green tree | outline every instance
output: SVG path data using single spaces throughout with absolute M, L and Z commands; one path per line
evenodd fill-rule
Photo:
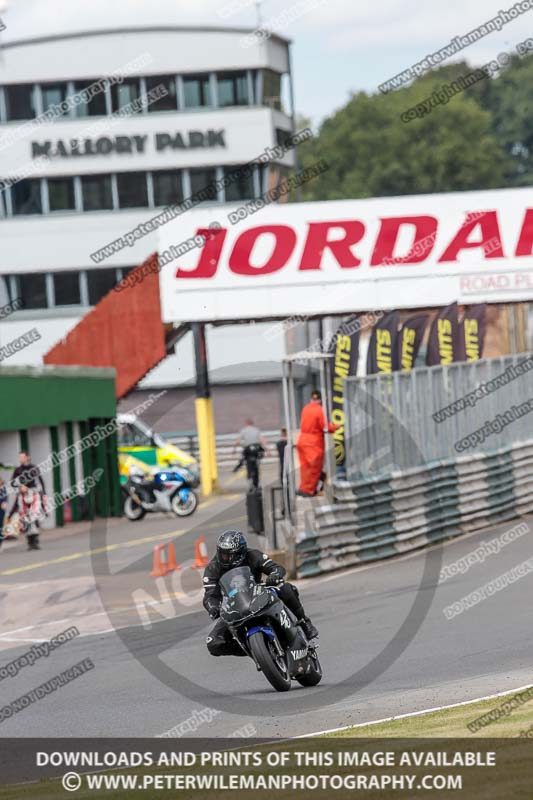
M 438 105 L 423 117 L 406 123 L 401 118 L 402 113 L 427 99 L 447 81 L 472 70 L 465 63 L 433 72 L 415 81 L 411 86 L 386 94 L 369 95 L 363 92 L 355 93 L 346 106 L 324 121 L 316 138 L 299 146 L 300 167 L 308 166 L 322 158 L 330 165 L 329 170 L 304 186 L 302 200 L 357 198 L 494 188 L 505 185 L 505 175 L 509 168 L 506 156 L 493 132 L 491 112 L 480 107 L 474 95 L 475 88 L 456 95 L 445 105 Z
M 487 90 L 480 98 L 480 103 L 491 115 L 492 120 L 491 127 L 492 134 L 505 154 L 507 161 L 505 180 L 505 186 L 527 186 L 533 184 L 533 56 L 521 57 L 515 56 L 508 67 L 503 70 L 496 79 L 488 82 Z

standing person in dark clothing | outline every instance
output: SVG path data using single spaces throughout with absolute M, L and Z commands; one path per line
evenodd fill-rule
M 280 478 L 280 482 L 283 486 L 284 459 L 285 457 L 285 450 L 287 443 L 287 429 L 282 427 L 281 432 L 281 437 L 276 443 L 276 447 L 278 452 L 279 460 Z
M 18 488 L 19 484 L 23 484 L 30 488 L 35 488 L 44 495 L 46 494 L 44 483 L 38 466 L 32 464 L 30 454 L 26 451 L 22 450 L 19 454 L 19 466 L 14 471 L 10 483 L 13 488 Z

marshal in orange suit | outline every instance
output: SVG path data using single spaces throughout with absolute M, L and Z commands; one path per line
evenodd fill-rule
M 338 426 L 327 423 L 322 405 L 322 400 L 320 392 L 315 390 L 312 394 L 310 402 L 302 408 L 300 434 L 296 444 L 300 465 L 300 484 L 297 494 L 301 496 L 312 496 L 316 494 L 317 486 L 322 472 L 325 446 L 324 439 L 324 432 L 326 428 L 330 432 L 334 432 Z

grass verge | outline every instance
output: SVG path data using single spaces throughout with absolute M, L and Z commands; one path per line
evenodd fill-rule
M 367 739 L 378 738 L 462 738 L 466 737 L 479 738 L 510 738 L 528 734 L 528 738 L 533 737 L 533 689 L 517 693 L 513 692 L 493 699 L 478 701 L 455 707 L 381 723 L 361 726 L 332 733 L 325 736 L 343 738 L 354 737 Z M 475 732 L 467 726 L 485 715 L 492 715 L 492 719 L 487 717 Z M 531 694 L 531 698 L 520 700 L 526 693 Z

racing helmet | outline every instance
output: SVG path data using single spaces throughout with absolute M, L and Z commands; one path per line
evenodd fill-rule
M 236 567 L 242 565 L 246 557 L 248 548 L 246 540 L 242 532 L 235 530 L 229 530 L 222 533 L 217 541 L 216 558 L 221 567 L 227 569 Z

